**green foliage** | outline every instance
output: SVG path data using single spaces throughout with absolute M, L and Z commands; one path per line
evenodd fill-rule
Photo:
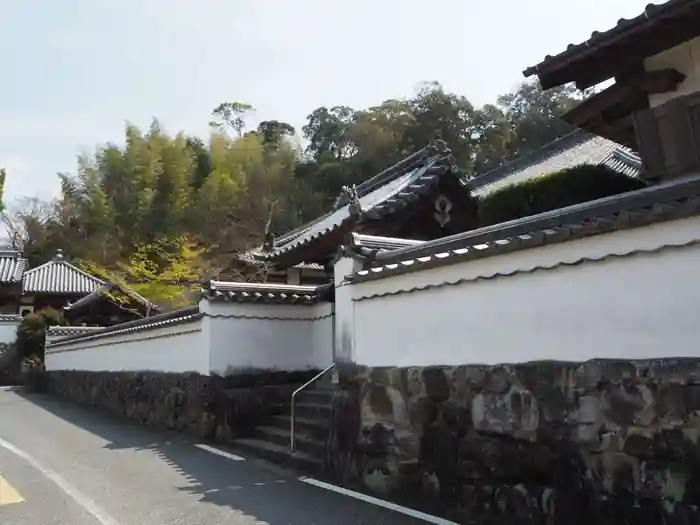
M 15 345 L 18 354 L 23 359 L 32 357 L 36 357 L 43 360 L 46 328 L 65 324 L 65 320 L 61 312 L 55 309 L 47 308 L 34 313 L 28 314 L 21 321 L 17 328 L 17 337 Z
M 484 226 L 508 221 L 612 195 L 643 188 L 646 184 L 641 181 L 624 175 L 602 165 L 596 166 L 585 165 L 562 170 L 501 188 L 479 199 L 479 222 Z
M 235 130 L 238 137 L 242 136 L 245 125 L 245 116 L 249 113 L 254 111 L 254 108 L 249 104 L 238 102 L 223 102 L 216 107 L 212 112 L 212 116 L 218 119 L 210 122 L 210 126 L 218 129 L 222 133 L 227 125 Z
M 162 237 L 151 243 L 137 246 L 127 261 L 118 262 L 115 269 L 108 269 L 92 261 L 80 261 L 79 265 L 86 272 L 134 291 L 162 308 L 177 308 L 187 304 L 187 293 L 195 288 L 200 276 L 198 270 L 204 266 L 202 260 L 203 250 L 183 235 L 175 237 Z M 124 306 L 128 305 L 129 297 L 118 292 L 108 292 L 107 296 L 115 303 Z

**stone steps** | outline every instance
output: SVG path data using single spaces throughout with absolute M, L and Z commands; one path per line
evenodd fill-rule
M 328 385 L 319 385 L 299 393 L 295 399 L 295 453 L 290 452 L 291 403 L 286 403 L 270 417 L 266 423 L 255 428 L 252 437 L 237 439 L 233 445 L 243 451 L 281 465 L 313 473 L 321 473 L 326 455 L 326 441 L 329 435 L 333 396 L 336 390 Z
M 235 441 L 235 447 L 245 453 L 249 453 L 255 456 L 289 468 L 298 469 L 310 473 L 316 473 L 321 471 L 323 467 L 323 460 L 303 452 L 298 451 L 291 455 L 288 443 L 284 446 L 253 438 L 240 438 Z
M 284 430 L 279 428 L 263 426 L 256 428 L 254 437 L 263 441 L 290 448 L 290 433 L 288 429 Z M 323 440 L 315 439 L 305 434 L 299 433 L 295 433 L 295 448 L 299 451 L 320 458 L 324 457 L 325 453 L 325 443 Z

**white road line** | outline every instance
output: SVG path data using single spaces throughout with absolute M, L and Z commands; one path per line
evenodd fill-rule
M 418 511 L 392 503 L 367 495 L 307 477 L 300 477 L 299 480 L 305 483 L 331 491 L 381 507 L 438 525 L 460 525 L 455 522 L 450 521 Z
M 219 449 L 208 445 L 202 444 L 195 444 L 195 447 L 199 448 L 206 451 L 226 458 L 235 461 L 245 461 L 245 458 L 225 451 Z
M 82 493 L 64 478 L 56 472 L 42 464 L 31 455 L 8 442 L 0 438 L 0 447 L 5 449 L 23 459 L 32 466 L 53 482 L 76 502 L 91 514 L 102 525 L 119 525 L 119 523 L 87 496 Z

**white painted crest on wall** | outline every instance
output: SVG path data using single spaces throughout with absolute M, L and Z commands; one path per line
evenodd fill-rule
M 451 201 L 445 196 L 441 194 L 436 198 L 434 206 L 435 208 L 434 217 L 440 226 L 443 227 L 450 221 L 450 212 L 453 205 Z

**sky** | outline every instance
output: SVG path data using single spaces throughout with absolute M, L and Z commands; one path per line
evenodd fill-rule
M 268 119 L 287 121 L 299 129 L 313 108 L 343 104 L 360 109 L 388 99 L 409 97 L 423 81 L 439 81 L 447 90 L 467 97 L 476 106 L 491 102 L 523 81 L 522 70 L 548 55 L 562 52 L 568 43 L 585 41 L 593 30 L 608 30 L 622 17 L 629 18 L 640 14 L 649 0 L 491 0 L 484 2 L 461 0 L 111 0 L 0 0 L 0 153 L 0 167 L 6 167 L 5 203 L 24 196 L 55 197 L 59 191 L 57 172 L 75 173 L 77 154 L 91 152 L 105 142 L 121 143 L 126 121 L 146 128 L 155 116 L 170 133 L 182 131 L 207 137 L 211 110 L 222 101 L 243 101 L 257 109 L 249 124 Z

